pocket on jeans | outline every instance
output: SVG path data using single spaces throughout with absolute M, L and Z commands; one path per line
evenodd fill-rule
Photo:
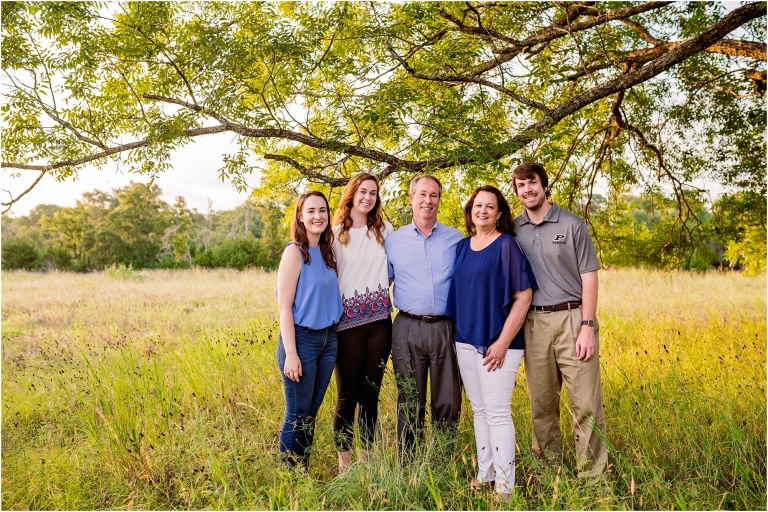
M 295 335 L 297 336 L 301 336 L 306 334 L 311 330 L 307 327 L 304 327 L 299 325 L 295 325 Z

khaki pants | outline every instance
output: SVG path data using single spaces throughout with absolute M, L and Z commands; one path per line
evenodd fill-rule
M 554 312 L 529 311 L 524 326 L 525 346 L 525 372 L 529 390 L 533 428 L 532 452 L 538 457 L 561 458 L 560 415 L 560 393 L 564 381 L 573 407 L 573 423 L 575 444 L 580 478 L 600 475 L 606 470 L 608 451 L 604 443 L 593 429 L 600 430 L 604 437 L 606 430 L 603 409 L 599 354 L 599 324 L 595 324 L 596 355 L 585 362 L 577 359 L 575 345 L 581 327 L 582 313 L 580 308 Z

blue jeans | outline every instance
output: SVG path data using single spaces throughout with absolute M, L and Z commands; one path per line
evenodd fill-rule
M 324 398 L 335 365 L 337 350 L 336 325 L 327 328 L 316 330 L 294 324 L 296 335 L 296 348 L 301 363 L 302 375 L 297 383 L 283 374 L 286 355 L 281 334 L 279 338 L 277 348 L 277 361 L 282 377 L 286 401 L 285 416 L 279 439 L 279 448 L 282 460 L 294 467 L 298 463 L 308 466 L 310 448 L 314 437 L 315 418 Z

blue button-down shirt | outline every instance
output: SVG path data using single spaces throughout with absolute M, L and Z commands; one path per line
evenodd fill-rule
M 394 280 L 394 305 L 399 309 L 415 315 L 445 315 L 449 287 L 452 277 L 457 244 L 464 237 L 457 229 L 436 222 L 429 235 L 425 237 L 418 229 L 414 223 L 402 227 L 385 239 L 385 247 L 387 255 L 390 281 Z

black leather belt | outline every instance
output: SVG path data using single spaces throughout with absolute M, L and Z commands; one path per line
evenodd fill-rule
M 448 320 L 449 317 L 442 315 L 433 316 L 423 315 L 414 315 L 401 310 L 397 314 L 416 320 L 422 321 L 426 323 L 432 323 L 444 320 Z
M 582 305 L 582 301 L 576 301 L 574 302 L 568 302 L 560 304 L 549 306 L 530 306 L 530 311 L 546 311 L 550 312 L 575 309 Z

